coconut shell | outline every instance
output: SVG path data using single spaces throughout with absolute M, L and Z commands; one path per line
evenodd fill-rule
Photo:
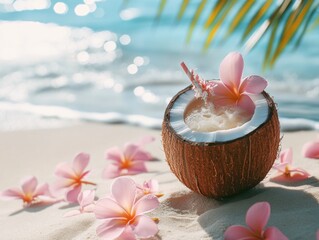
M 192 190 L 203 195 L 219 199 L 233 195 L 254 187 L 263 180 L 271 168 L 274 162 L 277 157 L 280 140 L 280 128 L 276 105 L 270 96 L 265 92 L 262 93 L 268 102 L 269 112 L 267 120 L 253 131 L 239 138 L 225 142 L 194 142 L 186 140 L 173 129 L 170 122 L 170 112 L 176 99 L 181 95 L 191 89 L 191 85 L 181 91 L 171 100 L 166 109 L 162 126 L 162 140 L 166 159 L 172 171 L 180 181 Z

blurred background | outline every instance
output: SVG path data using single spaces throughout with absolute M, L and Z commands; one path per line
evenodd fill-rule
M 281 125 L 284 130 L 319 129 L 319 32 L 318 25 L 312 23 L 318 21 L 318 2 L 312 1 L 245 1 L 255 3 L 247 7 L 243 1 L 228 1 L 217 12 L 216 10 L 223 1 L 175 0 L 76 0 L 70 1 L 40 0 L 0 0 L 0 130 L 8 131 L 15 130 L 54 127 L 80 120 L 99 122 L 122 122 L 154 128 L 160 128 L 164 111 L 168 102 L 180 90 L 190 84 L 180 68 L 180 62 L 184 61 L 206 79 L 214 79 L 219 78 L 218 70 L 220 61 L 231 51 L 239 51 L 244 55 L 245 63 L 244 76 L 254 74 L 263 76 L 270 82 L 267 90 L 275 99 L 278 104 Z M 267 53 L 274 46 L 279 46 L 287 38 L 283 33 L 291 31 L 296 28 L 296 37 L 291 32 L 291 39 L 295 38 L 296 44 L 292 44 L 289 37 L 284 44 L 285 48 L 267 64 Z M 243 41 L 243 34 L 251 20 L 266 3 L 270 5 Z M 288 11 L 279 16 L 271 14 L 278 9 L 277 14 L 289 2 Z M 206 26 L 208 20 L 214 13 L 217 20 Z M 268 19 L 273 19 L 268 32 L 264 29 Z M 264 31 L 263 37 L 259 39 L 260 31 Z M 276 25 L 276 19 L 284 24 Z M 208 40 L 213 35 L 214 41 Z M 237 26 L 231 25 L 237 21 Z M 295 26 L 295 22 L 301 23 Z

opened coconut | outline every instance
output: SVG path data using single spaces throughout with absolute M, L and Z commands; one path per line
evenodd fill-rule
M 165 112 L 162 128 L 163 145 L 167 161 L 172 171 L 177 177 L 182 182 L 190 189 L 203 195 L 218 199 L 236 194 L 253 187 L 263 180 L 271 168 L 277 156 L 280 139 L 280 130 L 278 116 L 275 104 L 271 97 L 264 90 L 267 84 L 263 78 L 256 76 L 251 76 L 241 80 L 243 68 L 243 59 L 239 53 L 229 53 L 222 62 L 220 66 L 220 80 L 212 81 L 205 81 L 188 69 L 185 64 L 181 65 L 191 80 L 193 84 L 176 94 L 169 103 Z

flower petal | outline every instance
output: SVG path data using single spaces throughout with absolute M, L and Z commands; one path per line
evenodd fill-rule
M 74 185 L 74 180 L 72 179 L 58 178 L 52 186 L 53 190 L 55 191 L 59 191 L 63 189 L 67 188 L 73 185 Z
M 74 173 L 72 168 L 71 167 L 70 163 L 64 162 L 60 163 L 56 166 L 56 168 L 54 174 L 57 176 L 64 178 L 70 179 L 74 177 Z
M 231 88 L 231 89 L 234 88 L 239 89 L 239 87 L 243 70 L 244 66 L 244 62 L 241 54 L 236 52 L 231 52 L 223 59 L 220 65 L 219 71 L 220 77 L 224 84 Z
M 96 231 L 97 235 L 103 239 L 108 240 L 115 239 L 117 238 L 124 232 L 125 228 L 125 222 L 121 220 L 115 219 L 111 219 L 113 220 L 107 221 L 99 226 L 98 227 Z
M 143 146 L 150 143 L 155 141 L 155 137 L 151 136 L 145 136 L 138 141 L 137 142 L 136 144 L 140 146 Z
M 316 234 L 316 240 L 319 240 L 319 229 Z
M 144 161 L 136 161 L 132 162 L 132 163 L 131 167 L 127 169 L 127 171 L 126 175 L 133 175 L 143 173 L 148 171 L 147 169 Z
M 222 106 L 228 106 L 228 105 L 232 106 L 236 105 L 237 101 L 237 98 L 231 90 L 220 81 L 214 81 L 214 85 L 212 88 L 211 93 L 213 97 L 212 96 L 212 100 L 215 106 L 219 107 Z
M 37 187 L 34 193 L 34 196 L 45 195 L 51 196 L 50 189 L 49 191 L 49 186 L 46 182 L 45 184 L 43 184 Z
M 151 154 L 148 152 L 141 149 L 137 149 L 135 152 L 134 157 L 133 155 L 134 161 L 136 160 L 139 161 L 148 161 L 152 159 L 153 158 Z
M 248 228 L 247 228 L 243 226 L 238 225 L 234 225 L 227 228 L 224 234 L 224 240 L 239 240 L 244 239 L 242 240 L 249 239 L 260 239 L 256 237 L 255 236 Z
M 265 232 L 263 237 L 265 238 L 263 239 L 272 240 L 288 240 L 288 239 L 278 228 L 274 227 L 270 227 L 268 228 L 267 228 Z
M 138 216 L 137 218 L 136 216 L 135 222 L 137 222 L 137 223 L 134 228 L 134 233 L 140 238 L 148 238 L 153 236 L 157 234 L 158 230 L 157 224 L 149 217 L 147 216 Z
M 283 173 L 287 172 L 286 171 L 286 167 L 289 167 L 289 164 L 287 163 L 277 163 L 279 164 L 275 164 L 274 163 L 273 168 Z
M 78 202 L 81 207 L 84 207 L 92 203 L 93 203 L 95 195 L 95 190 L 86 190 L 82 192 L 78 195 Z
M 311 158 L 319 159 L 319 142 L 317 141 L 315 142 L 309 142 L 303 145 L 303 149 L 302 150 L 304 157 Z
M 238 106 L 244 110 L 249 114 L 252 115 L 254 113 L 255 109 L 255 105 L 251 98 L 247 95 L 245 94 L 241 94 L 241 95 L 237 103 Z
M 86 153 L 79 153 L 79 154 L 75 156 L 72 166 L 74 171 L 78 176 L 82 174 L 87 166 L 90 160 L 90 155 Z
M 117 162 L 121 162 L 122 160 L 123 154 L 121 150 L 117 147 L 113 147 L 107 150 L 105 155 L 105 159 L 112 160 Z
M 84 211 L 82 212 L 89 213 L 93 213 L 95 209 L 95 204 L 93 203 L 88 205 L 86 205 L 85 208 L 84 206 L 82 210 Z
M 136 183 L 131 179 L 126 177 L 122 177 L 115 179 L 114 182 L 113 181 L 111 188 L 112 195 L 118 204 L 129 213 L 131 212 L 135 199 L 136 199 L 137 189 Z
M 135 203 L 134 208 L 136 212 L 136 215 L 141 215 L 152 211 L 158 207 L 159 205 L 159 201 L 157 197 L 153 195 L 145 195 L 142 197 Z
M 1 192 L 0 193 L 0 198 L 4 200 L 17 199 L 21 199 L 23 198 L 23 194 L 21 190 L 18 188 L 10 188 L 5 190 Z
M 121 175 L 121 170 L 119 166 L 119 165 L 111 163 L 103 170 L 102 177 L 103 178 L 108 179 L 115 178 Z
M 258 94 L 260 93 L 267 87 L 268 83 L 265 79 L 259 76 L 253 75 L 246 78 L 245 78 L 241 84 L 239 92 L 245 92 L 254 94 Z
M 294 169 L 290 170 L 290 175 L 285 174 L 281 174 L 274 177 L 270 179 L 271 181 L 276 182 L 282 182 L 286 183 L 291 182 L 296 182 L 305 180 L 309 178 L 310 176 L 311 175 L 304 170 L 297 168 L 299 169 Z
M 35 191 L 38 183 L 37 179 L 33 176 L 32 176 L 25 178 L 21 183 L 21 187 L 24 193 L 27 194 L 34 194 Z
M 66 200 L 71 203 L 76 203 L 77 201 L 78 195 L 80 194 L 82 186 L 81 188 L 81 185 L 78 185 L 76 186 L 70 190 L 68 192 L 67 190 L 66 196 Z
M 143 184 L 143 188 L 150 191 L 151 193 L 155 193 L 159 191 L 159 184 L 157 180 L 155 179 L 151 179 L 149 180 L 144 182 Z
M 293 157 L 293 153 L 291 148 L 287 148 L 289 149 L 286 149 L 280 152 L 280 157 L 279 155 L 280 161 L 281 163 L 285 163 L 292 164 Z
M 246 215 L 246 223 L 254 232 L 259 233 L 261 234 L 269 219 L 270 215 L 270 206 L 268 202 L 260 202 L 256 203 L 249 208 Z
M 101 219 L 106 219 L 123 218 L 123 217 L 126 213 L 124 209 L 115 201 L 113 199 L 106 197 L 108 198 L 103 198 L 97 201 L 96 204 L 94 212 L 95 212 L 96 218 Z
M 131 227 L 130 226 L 126 226 L 125 230 L 124 231 L 117 239 L 118 240 L 136 240 L 135 234 L 134 233 Z
M 140 146 L 136 144 L 132 143 L 126 143 L 124 147 L 124 151 L 123 151 L 125 159 L 132 159 L 130 160 L 134 159 L 134 158 L 136 151 L 140 149 Z

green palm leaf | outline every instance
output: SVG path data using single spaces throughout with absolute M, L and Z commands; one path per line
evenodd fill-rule
M 182 18 L 189 3 L 189 0 L 183 0 L 179 9 L 178 16 L 177 14 L 177 19 L 179 22 Z
M 279 43 L 272 57 L 270 62 L 270 66 L 274 66 L 273 65 L 278 57 L 283 51 L 287 45 L 292 39 L 295 35 L 297 31 L 302 24 L 305 20 L 307 14 L 311 7 L 313 3 L 313 0 L 310 0 L 306 1 L 299 4 L 303 6 L 298 9 L 297 7 L 296 14 L 291 12 L 292 18 L 293 19 L 288 18 L 287 23 L 284 30 L 282 35 L 279 41 Z
M 207 29 L 211 26 L 218 17 L 220 13 L 221 13 L 223 9 L 226 5 L 224 0 L 218 0 L 212 9 L 211 12 L 204 25 L 204 28 Z
M 309 27 L 310 24 L 312 19 L 317 11 L 318 7 L 319 7 L 319 3 L 314 7 L 313 8 L 309 14 L 309 15 L 306 20 L 302 30 L 301 31 L 297 40 L 294 47 L 296 49 L 300 44 L 302 40 L 302 39 L 306 32 Z M 318 25 L 319 23 L 319 16 L 318 18 Z
M 211 11 L 206 15 L 205 7 L 213 1 L 202 0 L 198 4 L 188 28 L 188 32 L 186 38 L 187 43 L 191 40 L 194 30 L 199 23 L 201 16 L 204 20 L 203 27 L 207 33 L 203 48 L 204 50 L 208 49 L 215 40 L 218 33 L 221 27 L 229 23 L 224 39 L 225 40 L 236 31 L 240 29 L 244 29 L 241 36 L 241 42 L 245 42 L 245 50 L 249 52 L 265 37 L 267 32 L 270 31 L 269 37 L 265 51 L 263 66 L 264 68 L 273 67 L 276 61 L 279 57 L 290 44 L 295 41 L 294 47 L 297 48 L 308 29 L 312 29 L 319 26 L 319 17 L 316 17 L 319 8 L 319 4 L 318 0 L 284 0 L 277 6 L 274 5 L 276 1 L 272 0 L 264 0 L 263 1 L 250 0 L 243 2 L 232 0 L 225 1 L 223 0 L 215 0 Z M 177 20 L 180 21 L 192 0 L 182 0 L 177 15 Z M 158 20 L 164 10 L 167 0 L 161 0 L 157 14 Z M 231 12 L 236 12 L 235 16 L 230 15 Z M 251 18 L 251 11 L 255 11 Z
M 244 20 L 247 15 L 250 11 L 254 5 L 255 4 L 255 0 L 249 0 L 251 1 L 246 1 L 240 9 L 241 9 L 236 15 L 234 19 L 230 25 L 228 29 L 228 31 L 226 35 L 225 34 L 225 38 L 227 37 L 237 29 Z
M 165 5 L 166 7 L 167 0 L 161 0 L 161 2 L 160 2 L 156 16 L 156 20 L 160 19 L 161 16 L 163 11 L 164 11 Z
M 207 50 L 216 34 L 227 16 L 230 11 L 236 2 L 237 1 L 228 1 L 228 3 L 223 6 L 225 6 L 223 10 L 222 12 L 221 10 L 221 15 L 219 19 L 216 22 L 211 28 L 204 44 L 204 50 Z
M 266 69 L 268 66 L 268 64 L 273 52 L 273 46 L 276 40 L 277 33 L 278 28 L 280 25 L 280 23 L 284 17 L 287 13 L 287 10 L 292 7 L 292 2 L 287 3 L 286 5 L 281 5 L 278 9 L 274 14 L 271 22 L 270 23 L 272 29 L 270 37 L 268 41 L 267 47 L 263 63 L 263 69 Z M 292 15 L 293 17 L 295 13 L 289 15 L 287 22 L 289 22 Z
M 246 27 L 245 31 L 242 36 L 241 42 L 242 42 L 251 34 L 252 30 L 256 28 L 257 24 L 258 25 L 268 12 L 271 6 L 272 2 L 272 0 L 268 0 L 270 1 L 265 1 L 265 2 L 258 10 L 249 22 L 248 26 Z
M 186 38 L 186 42 L 189 43 L 191 39 L 193 31 L 198 21 L 201 14 L 204 9 L 205 6 L 207 2 L 207 0 L 202 0 L 199 4 L 192 19 L 191 23 L 189 27 L 189 30 Z

